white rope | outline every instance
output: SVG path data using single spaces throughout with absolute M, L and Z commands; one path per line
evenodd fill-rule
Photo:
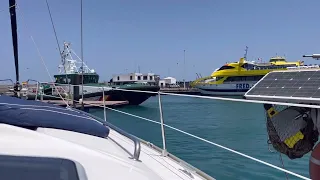
M 54 88 L 56 89 L 56 87 L 53 79 L 46 65 L 42 55 L 41 54 L 39 49 L 32 35 L 31 35 L 29 30 L 26 24 L 25 25 L 24 23 L 25 27 L 29 33 L 29 35 L 35 47 L 42 62 L 42 63 L 44 66 L 49 76 L 49 77 L 53 83 Z M 66 106 L 70 106 L 69 105 L 68 103 L 64 101 L 64 99 L 60 93 L 61 92 L 57 91 L 58 94 L 63 101 L 66 105 Z M 19 8 L 19 11 L 21 15 L 22 16 L 20 16 L 22 20 L 23 18 L 22 12 Z M 16 5 L 17 10 L 18 10 L 18 6 Z M 24 22 L 23 19 L 22 22 Z
M 292 175 L 306 180 L 312 180 L 308 178 L 293 172 L 274 165 L 264 161 L 258 159 L 240 152 L 236 151 L 232 149 L 221 145 L 210 141 L 200 137 L 187 132 L 174 127 L 166 124 L 163 125 L 178 132 L 179 132 L 197 139 L 210 144 L 226 150 L 244 157 L 260 163 L 278 170 Z M 124 114 L 141 119 L 157 124 L 160 124 L 161 126 L 161 123 L 153 120 L 136 115 L 118 110 L 112 108 L 106 107 L 105 108 L 107 109 L 118 112 Z M 98 107 L 102 107 L 104 106 L 93 104 L 83 102 L 86 104 Z

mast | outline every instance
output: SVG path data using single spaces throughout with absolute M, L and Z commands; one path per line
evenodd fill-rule
M 9 0 L 9 10 L 11 22 L 12 40 L 13 44 L 14 58 L 15 66 L 16 78 L 16 82 L 14 85 L 14 95 L 18 97 L 20 97 L 20 93 L 19 92 L 21 88 L 19 81 L 19 69 L 18 52 L 18 47 L 17 30 L 16 13 L 16 4 L 15 0 Z

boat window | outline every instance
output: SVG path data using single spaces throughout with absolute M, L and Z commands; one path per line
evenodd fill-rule
M 153 80 L 153 78 L 154 77 L 150 76 L 150 80 Z
M 68 77 L 67 79 L 66 76 L 56 76 L 56 83 L 61 84 L 67 84 L 68 82 L 71 83 L 71 79 Z
M 221 70 L 230 69 L 234 69 L 234 67 L 225 65 L 223 66 L 222 67 L 218 69 L 218 71 Z
M 225 81 L 223 82 L 228 82 L 243 81 L 256 81 L 260 80 L 263 76 L 264 75 L 258 75 L 256 76 L 233 76 L 227 77 Z
M 277 62 L 278 61 L 285 62 L 286 60 L 282 58 L 277 59 L 277 58 L 273 59 L 270 59 L 269 62 Z
M 130 80 L 133 80 L 133 76 L 130 76 Z
M 241 67 L 248 70 L 252 70 L 255 69 L 255 65 L 246 63 L 241 66 Z
M 141 76 L 138 76 L 138 80 L 141 80 Z
M 218 81 L 224 78 L 225 77 L 216 77 L 216 79 L 214 80 Z
M 67 159 L 56 158 L 38 157 L 16 156 L 12 156 L 0 155 L 0 175 L 1 179 L 10 180 L 22 179 L 39 180 L 53 180 L 57 179 L 64 180 L 87 180 L 86 176 L 84 176 L 85 172 L 83 168 L 80 164 Z
M 147 76 L 143 76 L 143 80 L 148 80 Z

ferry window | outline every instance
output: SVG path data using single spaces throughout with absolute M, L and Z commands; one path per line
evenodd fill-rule
M 233 77 L 227 77 L 225 81 L 225 82 L 229 82 L 233 81 Z
M 143 76 L 143 80 L 148 80 L 147 76 Z
M 244 64 L 240 67 L 247 69 L 247 70 L 251 70 L 254 69 L 255 65 L 246 63 Z
M 141 76 L 138 76 L 138 80 L 141 80 Z
M 216 81 L 218 81 L 222 79 L 224 77 L 216 77 Z
M 130 76 L 130 80 L 133 80 L 133 78 L 134 77 Z
M 120 77 L 118 75 L 117 80 L 120 80 Z
M 150 76 L 150 80 L 153 80 L 153 78 L 154 77 Z
M 234 67 L 225 65 L 226 66 L 222 66 L 219 70 L 218 68 L 218 72 L 220 70 L 230 69 L 234 69 Z
M 248 78 L 247 76 L 231 76 L 229 77 L 224 81 L 227 82 L 242 81 L 248 81 L 247 77 Z
M 245 76 L 245 81 L 254 81 L 254 76 L 247 76 L 246 78 Z

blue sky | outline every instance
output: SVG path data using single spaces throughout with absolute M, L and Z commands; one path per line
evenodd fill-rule
M 200 73 L 204 76 L 210 74 L 215 69 L 227 62 L 237 61 L 244 53 L 245 46 L 249 47 L 248 55 L 249 61 L 261 57 L 264 61 L 275 55 L 285 55 L 289 61 L 301 60 L 303 54 L 320 53 L 320 38 L 319 11 L 320 1 L 314 0 L 305 1 L 297 0 L 272 0 L 266 1 L 240 0 L 204 0 L 200 1 L 182 0 L 106 0 L 99 0 L 93 1 L 83 0 L 84 59 L 90 68 L 95 69 L 103 80 L 109 80 L 113 74 L 137 71 L 139 65 L 141 72 L 154 72 L 164 77 L 169 75 L 183 80 L 183 50 L 186 50 L 186 80 L 193 80 L 197 77 L 195 73 Z M 59 55 L 45 0 L 17 0 L 18 8 L 18 19 L 20 74 L 22 80 L 30 78 L 46 81 L 50 80 L 30 36 L 32 35 L 39 48 L 51 75 L 58 73 Z M 50 7 L 61 46 L 64 40 L 73 43 L 73 48 L 80 56 L 80 0 L 49 0 Z M 14 68 L 10 21 L 7 0 L 2 0 L 0 4 L 0 53 L 1 57 L 0 78 L 14 78 Z M 318 63 L 314 60 L 303 59 L 309 63 Z

